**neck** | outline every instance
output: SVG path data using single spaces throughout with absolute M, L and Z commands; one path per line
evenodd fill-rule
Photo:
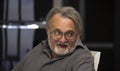
M 56 58 L 58 55 L 52 52 L 51 55 L 51 59 Z

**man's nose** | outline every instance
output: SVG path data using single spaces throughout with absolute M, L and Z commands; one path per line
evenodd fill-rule
M 59 40 L 61 42 L 66 42 L 68 40 L 64 37 L 66 36 L 62 36 Z

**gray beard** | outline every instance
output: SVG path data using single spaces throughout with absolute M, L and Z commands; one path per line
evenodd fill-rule
M 48 39 L 48 43 L 50 47 L 51 51 L 60 56 L 63 56 L 71 53 L 75 50 L 79 40 L 76 40 L 76 42 L 74 46 L 75 47 L 73 47 L 70 49 L 65 49 L 64 52 L 60 51 L 58 47 L 54 47 L 53 49 L 50 43 L 50 39 Z M 65 48 L 60 48 L 63 49 Z

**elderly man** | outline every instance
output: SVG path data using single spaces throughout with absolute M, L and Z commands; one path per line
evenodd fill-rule
M 47 16 L 46 21 L 46 28 L 47 36 L 48 36 L 47 40 L 46 40 L 39 44 L 34 48 L 27 53 L 20 61 L 15 67 L 12 71 L 94 71 L 94 62 L 93 57 L 90 52 L 87 48 L 87 47 L 82 44 L 81 40 L 83 33 L 83 28 L 81 20 L 80 15 L 74 8 L 70 7 L 64 7 L 60 8 L 55 8 L 51 9 Z M 80 43 L 80 45 L 78 47 L 77 45 L 79 41 Z

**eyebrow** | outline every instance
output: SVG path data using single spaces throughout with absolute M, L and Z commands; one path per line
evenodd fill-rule
M 61 30 L 57 28 L 58 29 L 52 30 L 54 31 L 58 31 L 63 32 Z M 72 30 L 68 30 L 65 32 L 74 32 L 74 33 L 76 32 Z

